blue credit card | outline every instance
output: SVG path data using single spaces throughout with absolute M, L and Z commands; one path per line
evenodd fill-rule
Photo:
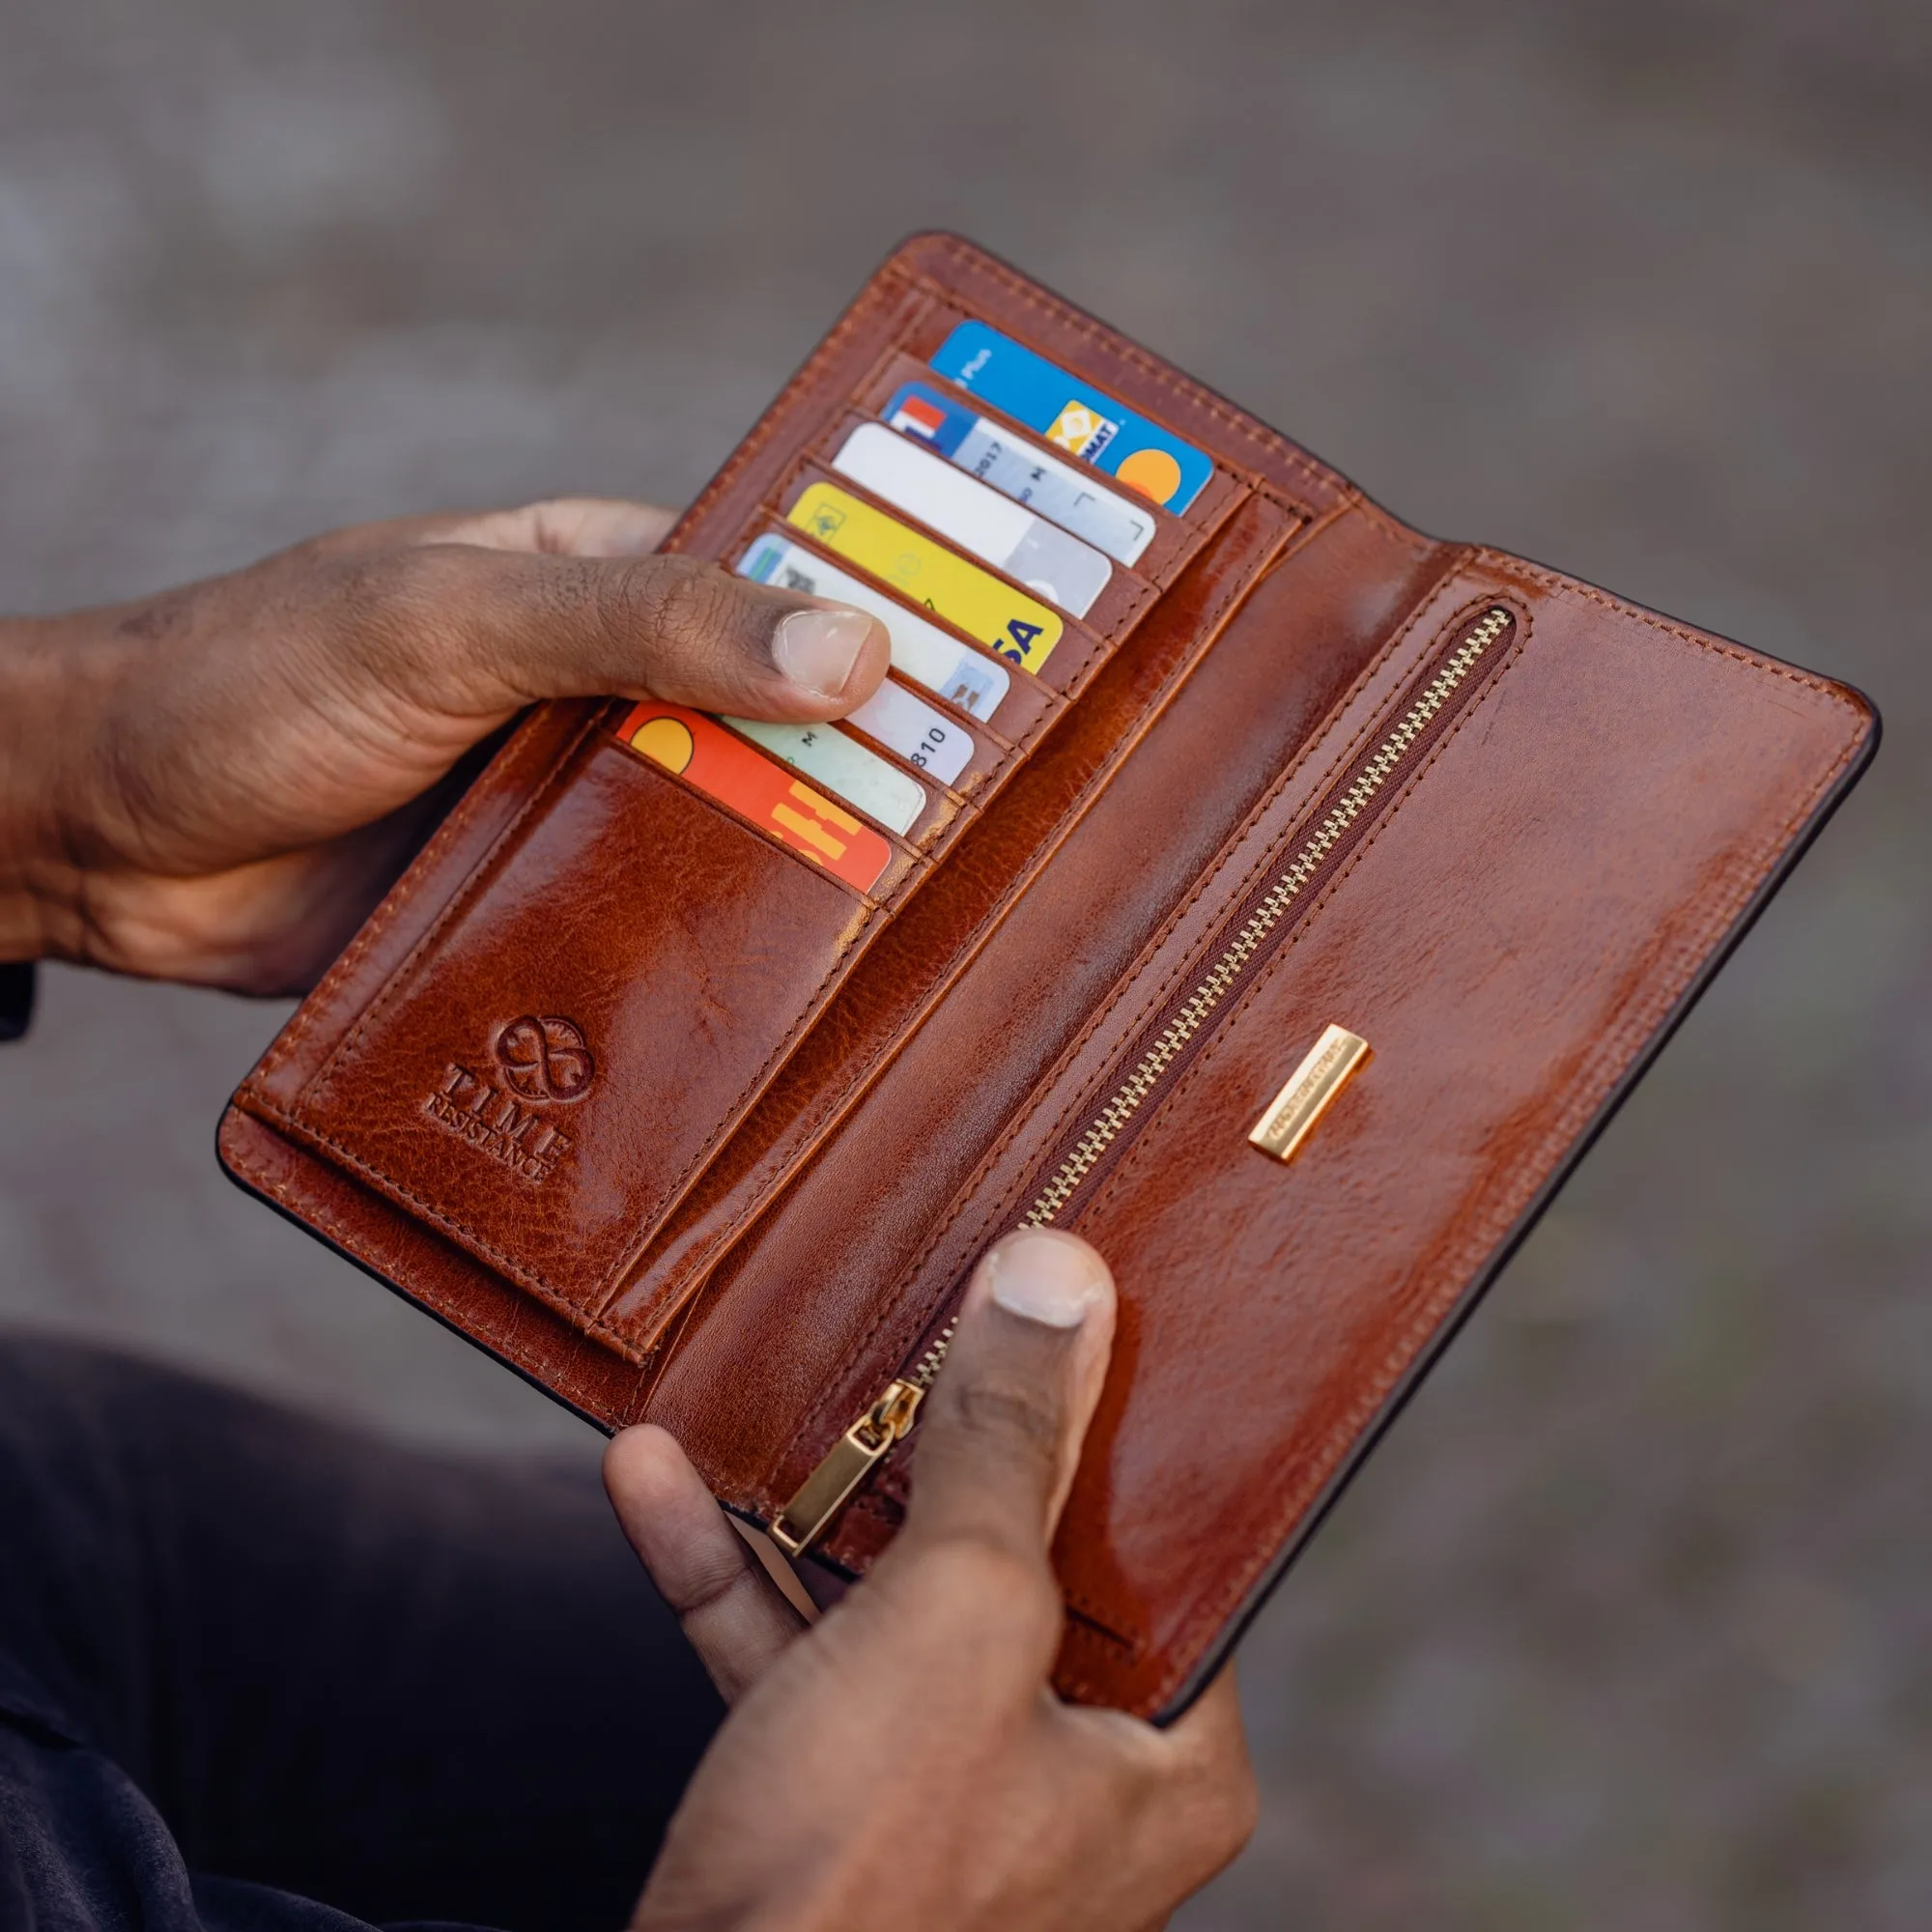
M 1174 513 L 1183 511 L 1195 500 L 1213 471 L 1208 455 L 983 324 L 970 320 L 957 325 L 929 364 L 937 372 L 1040 435 L 1051 445 L 1092 465 Z

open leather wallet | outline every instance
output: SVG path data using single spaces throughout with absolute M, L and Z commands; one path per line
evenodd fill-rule
M 674 1433 L 725 1507 L 849 1576 L 888 1546 L 917 1476 L 918 1414 L 976 1258 L 1018 1224 L 1075 1229 L 1110 1260 L 1122 1297 L 1113 1366 L 1055 1547 L 1067 1607 L 1059 1690 L 1164 1720 L 1187 1706 L 1383 1426 L 1870 756 L 1878 721 L 1861 695 L 1519 558 L 1409 529 L 1296 445 L 969 243 L 927 234 L 889 258 L 677 526 L 668 547 L 892 612 L 894 680 L 846 726 L 781 729 L 614 700 L 549 703 L 530 712 L 233 1097 L 218 1142 L 234 1179 L 604 1429 L 653 1419 Z

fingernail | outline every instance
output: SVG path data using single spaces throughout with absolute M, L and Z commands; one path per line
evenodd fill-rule
M 809 610 L 792 612 L 781 621 L 774 643 L 774 660 L 790 680 L 826 696 L 841 696 L 870 630 L 872 620 L 863 612 L 846 610 Z
M 1031 1231 L 1009 1237 L 990 1252 L 985 1263 L 992 1300 L 1013 1315 L 1056 1328 L 1068 1329 L 1079 1326 L 1102 1290 L 1105 1277 L 1095 1256 L 1084 1244 L 1051 1231 Z

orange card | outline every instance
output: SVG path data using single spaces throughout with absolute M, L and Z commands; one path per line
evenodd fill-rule
M 894 849 L 883 836 L 800 781 L 787 768 L 768 758 L 706 716 L 674 704 L 649 700 L 634 707 L 617 729 L 625 744 L 752 821 L 859 891 L 868 891 L 890 864 Z

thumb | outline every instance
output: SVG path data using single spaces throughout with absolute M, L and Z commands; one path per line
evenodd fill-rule
M 1004 1237 L 983 1258 L 967 1292 L 948 1357 L 922 1417 L 915 1483 L 902 1542 L 910 1548 L 961 1537 L 986 1542 L 1042 1565 L 1104 1378 L 1114 1329 L 1115 1294 L 1111 1274 L 1099 1255 L 1077 1237 L 1051 1230 L 1023 1230 Z
M 596 555 L 520 552 L 441 540 L 402 553 L 409 623 L 384 625 L 384 652 L 412 651 L 422 695 L 444 709 L 506 713 L 542 698 L 600 696 L 663 698 L 705 710 L 768 719 L 811 722 L 844 716 L 869 697 L 884 678 L 892 648 L 885 625 L 866 612 L 756 583 L 684 554 Z

